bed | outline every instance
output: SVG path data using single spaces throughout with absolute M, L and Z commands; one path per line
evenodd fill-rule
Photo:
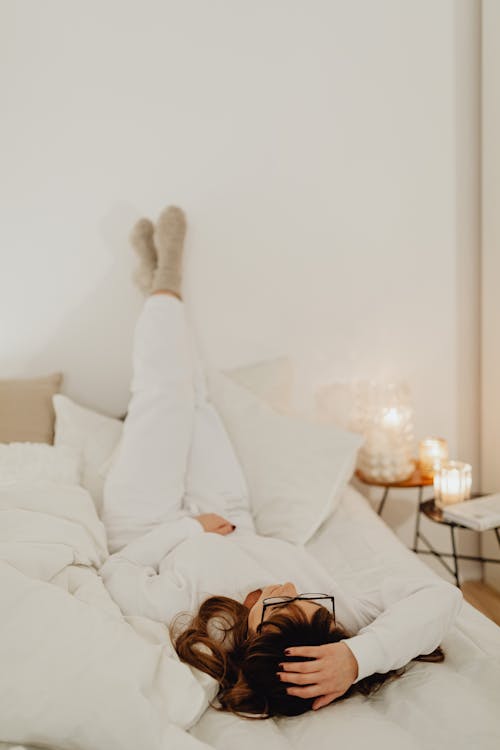
M 256 750 L 288 750 L 307 747 L 396 750 L 497 750 L 500 745 L 500 628 L 465 602 L 456 624 L 443 643 L 447 658 L 443 664 L 412 662 L 403 676 L 368 698 L 359 695 L 299 717 L 254 722 L 216 711 L 208 705 L 215 694 L 213 681 L 177 660 L 164 625 L 139 617 L 125 618 L 109 595 L 97 571 L 108 555 L 105 529 L 99 517 L 103 475 L 121 428 L 117 420 L 93 415 L 58 395 L 56 445 L 34 448 L 29 462 L 27 449 L 8 448 L 12 472 L 0 471 L 0 664 L 0 747 L 42 747 L 54 750 Z M 349 482 L 337 434 L 301 421 L 279 417 L 260 404 L 241 402 L 242 394 L 234 392 L 217 403 L 241 458 L 253 492 L 261 498 L 255 516 L 277 534 L 284 507 L 300 529 L 310 513 L 322 520 L 308 536 L 307 547 L 353 593 L 371 589 L 386 574 L 437 576 L 416 556 L 408 550 Z M 272 479 L 272 501 L 265 497 L 264 484 Z M 245 460 L 244 443 L 250 443 L 252 463 Z M 286 474 L 286 485 L 279 484 L 276 466 Z M 281 456 L 268 459 L 280 441 Z M 332 470 L 335 474 L 334 503 L 331 492 Z M 301 467 L 301 477 L 292 472 Z
M 268 726 L 249 725 L 209 709 L 190 732 L 219 750 L 237 747 L 246 750 L 260 741 L 263 748 L 301 748 L 310 746 L 322 750 L 336 746 L 359 750 L 365 748 L 391 750 L 434 750 L 476 748 L 497 750 L 500 745 L 500 719 L 498 708 L 500 693 L 500 628 L 465 602 L 456 625 L 443 643 L 447 659 L 441 664 L 413 662 L 401 678 L 384 686 L 379 693 L 367 698 L 360 695 L 322 709 L 316 714 L 270 721 Z M 386 573 L 435 575 L 422 561 L 405 547 L 374 511 L 368 501 L 350 484 L 343 495 L 340 505 L 306 546 L 324 564 L 328 566 L 348 590 L 367 590 Z
M 174 659 L 165 627 L 141 618 L 124 619 L 108 596 L 95 569 L 106 554 L 104 532 L 85 489 L 38 480 L 1 488 L 0 503 L 3 513 L 0 576 L 3 603 L 0 630 L 0 655 L 3 667 L 0 683 L 0 740 L 54 748 L 88 748 L 160 750 L 167 747 L 182 750 L 255 748 L 257 741 L 264 750 L 301 747 L 332 748 L 332 742 L 345 743 L 353 750 L 369 747 L 388 750 L 465 748 L 498 749 L 500 734 L 500 717 L 497 707 L 500 690 L 500 628 L 466 603 L 452 632 L 445 639 L 446 662 L 439 664 L 413 662 L 401 679 L 383 686 L 380 692 L 368 698 L 357 696 L 301 717 L 252 722 L 206 708 L 212 694 L 209 682 Z M 343 584 L 361 592 L 387 572 L 435 574 L 403 546 L 353 487 L 348 485 L 337 508 L 308 543 L 310 551 L 333 570 Z M 17 529 L 18 543 L 5 541 Z

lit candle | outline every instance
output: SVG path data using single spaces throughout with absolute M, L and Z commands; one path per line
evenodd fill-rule
M 413 458 L 413 411 L 408 389 L 402 384 L 381 384 L 369 383 L 364 392 L 360 387 L 358 397 L 358 416 L 357 423 L 365 438 L 365 442 L 358 454 L 358 468 L 365 477 L 374 481 L 391 483 L 405 480 L 412 475 L 415 465 Z
M 454 461 L 444 461 L 436 471 L 434 475 L 435 504 L 441 508 L 447 505 L 463 501 L 469 499 L 471 494 L 472 478 L 472 468 L 470 464 Z
M 419 460 L 420 472 L 423 478 L 427 478 L 432 479 L 436 470 L 438 469 L 442 462 L 448 460 L 448 446 L 446 440 L 442 438 L 429 437 L 420 441 L 419 446 Z
M 401 410 L 396 407 L 391 407 L 384 410 L 382 416 L 382 422 L 383 426 L 390 428 L 391 427 L 396 428 L 400 426 L 403 419 L 403 414 Z

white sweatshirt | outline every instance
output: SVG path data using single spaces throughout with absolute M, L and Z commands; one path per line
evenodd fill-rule
M 354 635 L 345 641 L 359 663 L 357 681 L 376 672 L 383 673 L 403 666 L 417 655 L 430 653 L 437 647 L 453 623 L 461 607 L 463 598 L 459 588 L 440 580 L 398 578 L 390 577 L 381 581 L 378 590 L 362 597 L 351 597 L 306 549 L 283 541 L 238 530 L 227 536 L 204 532 L 200 522 L 186 517 L 158 527 L 108 558 L 100 572 L 107 588 L 125 615 L 138 615 L 168 623 L 180 612 L 195 612 L 204 599 L 214 594 L 228 596 L 242 602 L 250 591 L 275 583 L 293 582 L 300 592 L 317 592 L 334 595 L 337 622 Z

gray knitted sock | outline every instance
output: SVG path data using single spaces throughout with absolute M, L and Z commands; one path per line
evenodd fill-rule
M 160 215 L 155 228 L 154 239 L 158 260 L 158 264 L 153 277 L 152 292 L 160 289 L 173 291 L 181 295 L 183 243 L 186 231 L 186 221 L 183 211 L 175 206 L 168 206 Z
M 134 226 L 130 234 L 130 241 L 133 248 L 139 257 L 140 263 L 133 273 L 133 279 L 135 283 L 146 296 L 150 294 L 153 281 L 153 277 L 157 264 L 157 255 L 153 240 L 154 226 L 152 222 L 146 218 L 141 218 Z

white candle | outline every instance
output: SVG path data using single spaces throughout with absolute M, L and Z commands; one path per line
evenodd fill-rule
M 448 460 L 448 448 L 446 440 L 442 438 L 429 437 L 420 441 L 419 446 L 419 464 L 422 477 L 432 479 L 435 472 L 438 469 L 442 462 Z
M 383 411 L 382 419 L 382 423 L 384 426 L 389 428 L 392 427 L 396 428 L 400 426 L 402 421 L 403 417 L 401 410 L 396 407 L 391 407 Z
M 444 461 L 436 471 L 434 475 L 435 502 L 437 506 L 441 508 L 447 505 L 463 501 L 470 498 L 472 482 L 472 468 L 470 464 L 454 461 Z
M 401 481 L 408 478 L 414 470 L 413 451 L 413 412 L 408 388 L 403 384 L 369 383 L 359 384 L 357 400 L 357 428 L 364 433 L 365 441 L 358 455 L 358 468 L 365 477 L 380 482 L 390 482 Z

